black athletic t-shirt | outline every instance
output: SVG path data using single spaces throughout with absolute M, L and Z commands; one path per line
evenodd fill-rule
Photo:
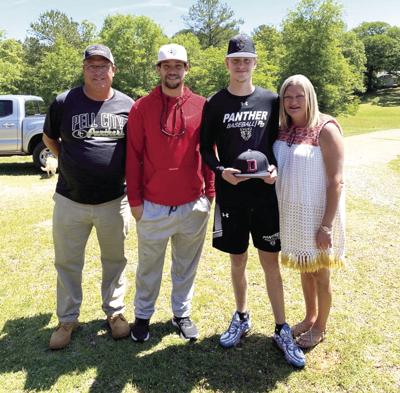
M 44 132 L 51 139 L 61 139 L 61 150 L 59 158 L 59 175 L 56 192 L 76 202 L 87 204 L 98 204 L 110 201 L 123 195 L 125 191 L 125 166 L 126 128 L 127 118 L 134 101 L 124 94 L 114 89 L 114 95 L 107 101 L 93 101 L 85 95 L 82 87 L 77 87 L 61 94 L 54 100 L 50 107 L 45 121 Z
M 251 179 L 234 186 L 222 179 L 221 174 L 223 168 L 233 167 L 233 162 L 238 155 L 249 149 L 261 151 L 266 155 L 270 163 L 276 165 L 276 160 L 272 150 L 272 146 L 278 134 L 279 114 L 279 100 L 278 95 L 262 88 L 256 87 L 253 93 L 247 96 L 234 96 L 226 89 L 221 90 L 209 98 L 204 108 L 201 132 L 201 152 L 204 160 L 216 174 L 217 199 L 221 205 L 240 206 L 244 203 L 253 206 L 258 206 L 264 204 L 271 198 L 276 198 L 274 186 L 265 183 L 259 179 Z M 217 155 L 213 147 L 217 146 Z

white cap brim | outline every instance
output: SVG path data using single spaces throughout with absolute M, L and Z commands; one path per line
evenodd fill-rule
M 187 59 L 186 61 L 181 59 L 173 58 L 169 58 L 167 59 L 158 60 L 156 64 L 157 65 L 161 64 L 163 62 L 171 60 L 178 61 L 183 63 L 187 65 L 188 63 Z
M 256 58 L 257 56 L 256 54 L 248 52 L 235 52 L 237 53 L 233 53 L 226 55 L 226 58 Z

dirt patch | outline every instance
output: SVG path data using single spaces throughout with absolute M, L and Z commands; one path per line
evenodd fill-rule
M 345 176 L 346 192 L 368 200 L 374 203 L 391 207 L 400 207 L 400 175 L 392 170 L 387 166 L 388 162 L 400 156 L 400 129 L 396 129 L 365 134 L 345 138 Z

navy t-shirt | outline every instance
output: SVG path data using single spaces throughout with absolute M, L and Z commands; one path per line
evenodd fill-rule
M 47 114 L 44 127 L 44 133 L 51 139 L 61 139 L 61 150 L 59 158 L 59 175 L 56 192 L 76 202 L 86 204 L 98 204 L 110 201 L 123 195 L 125 191 L 125 166 L 126 128 L 127 118 L 134 101 L 124 94 L 114 89 L 113 97 L 106 101 L 94 101 L 85 95 L 82 87 L 77 87 L 59 95 L 52 103 Z

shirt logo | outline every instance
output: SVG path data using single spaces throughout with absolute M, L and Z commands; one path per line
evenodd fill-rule
M 243 140 L 247 141 L 251 138 L 252 134 L 252 128 L 250 127 L 246 128 L 241 128 L 240 130 L 241 136 Z
M 120 139 L 125 137 L 124 127 L 127 120 L 127 118 L 123 116 L 105 112 L 100 114 L 98 114 L 91 112 L 93 113 L 82 113 L 73 116 L 71 125 L 72 131 L 72 136 L 77 139 L 96 138 Z

